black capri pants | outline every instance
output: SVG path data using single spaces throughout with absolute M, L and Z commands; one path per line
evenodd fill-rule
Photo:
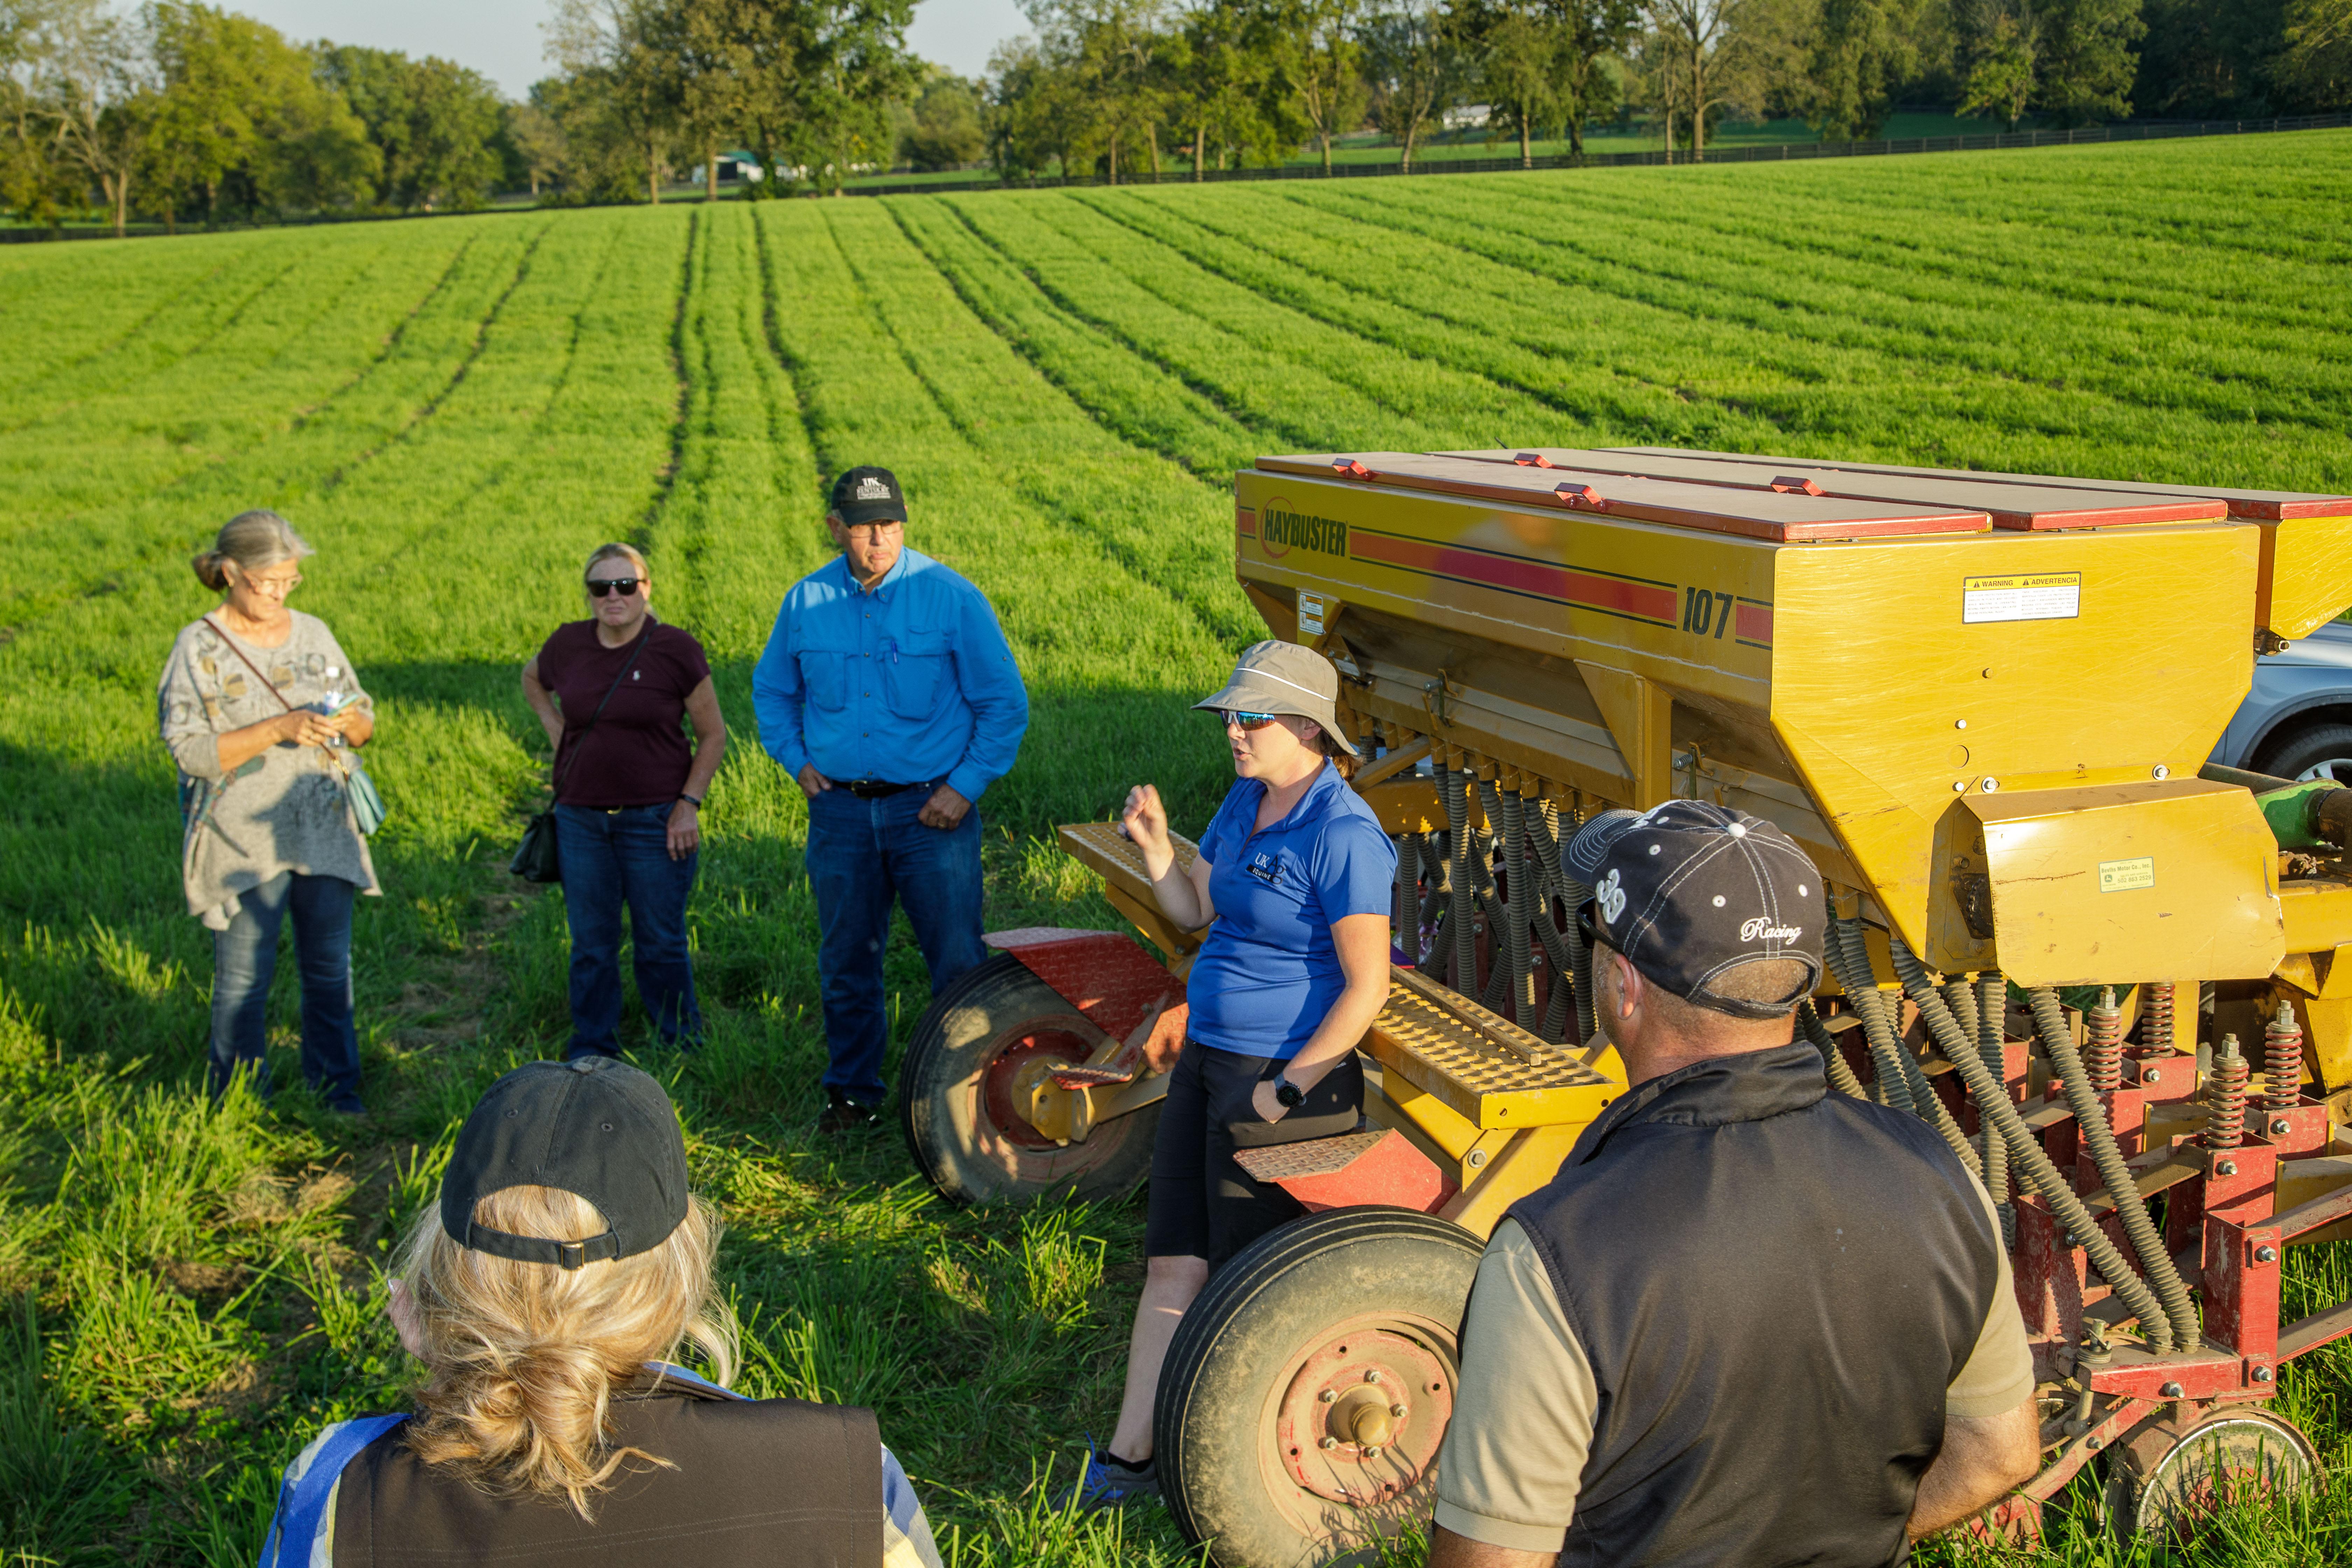
M 1305 1212 L 1298 1201 L 1278 1186 L 1256 1183 L 1234 1160 L 1235 1150 L 1279 1145 L 1354 1131 L 1360 1119 L 1363 1087 L 1361 1059 L 1351 1052 L 1308 1090 L 1302 1104 L 1271 1123 L 1259 1120 L 1250 1101 L 1257 1083 L 1277 1077 L 1286 1061 L 1228 1052 L 1188 1038 L 1173 1068 L 1158 1127 L 1150 1179 L 1146 1246 L 1148 1257 L 1200 1256 L 1213 1271 L 1256 1238 Z

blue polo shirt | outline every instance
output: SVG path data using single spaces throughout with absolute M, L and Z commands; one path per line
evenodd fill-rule
M 992 609 L 979 589 L 950 569 L 908 548 L 870 593 L 861 588 L 840 556 L 789 589 L 752 680 L 761 744 L 791 775 L 812 763 L 829 780 L 916 784 L 942 780 L 972 803 L 1013 766 L 1029 717 L 1025 689 Z
M 1217 915 L 1187 980 L 1191 1036 L 1205 1045 L 1254 1057 L 1289 1059 L 1305 1046 L 1346 987 L 1329 928 L 1349 914 L 1390 914 L 1396 864 L 1395 849 L 1369 805 L 1327 763 L 1289 813 L 1261 832 L 1254 826 L 1266 786 L 1257 780 L 1238 780 L 1198 842 L 1201 854 L 1213 863 L 1208 889 Z

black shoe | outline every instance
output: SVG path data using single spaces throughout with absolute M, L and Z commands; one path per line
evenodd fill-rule
M 857 1100 L 838 1089 L 827 1089 L 827 1106 L 819 1121 L 820 1130 L 830 1134 L 879 1128 L 884 1121 L 882 1109 Z

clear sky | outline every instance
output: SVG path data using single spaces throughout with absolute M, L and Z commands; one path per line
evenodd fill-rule
M 446 58 L 482 72 L 509 96 L 520 97 L 532 81 L 549 74 L 540 25 L 549 14 L 543 0 L 223 0 L 228 8 L 248 15 L 299 40 L 320 38 Z M 919 0 L 908 40 L 916 53 L 967 76 L 979 77 L 997 43 L 1030 30 L 1013 0 Z

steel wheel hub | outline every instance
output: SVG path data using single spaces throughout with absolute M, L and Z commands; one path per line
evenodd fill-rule
M 1363 1321 L 1342 1329 L 1306 1358 L 1276 1404 L 1275 1436 L 1284 1466 L 1297 1485 L 1322 1499 L 1356 1507 L 1378 1504 L 1410 1491 L 1431 1473 L 1454 1404 L 1454 1368 L 1442 1353 L 1412 1334 Z

